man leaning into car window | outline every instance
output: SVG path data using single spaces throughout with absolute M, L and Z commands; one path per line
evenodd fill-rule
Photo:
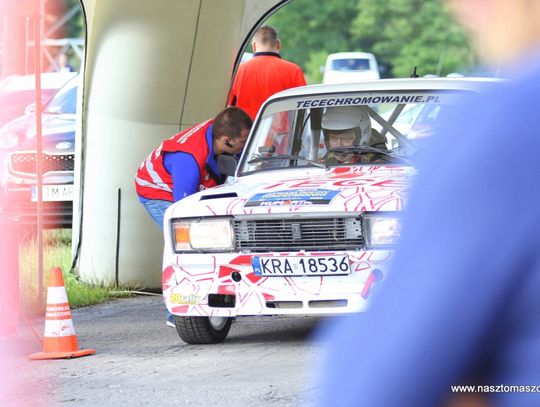
M 166 209 L 173 203 L 203 189 L 209 188 L 223 183 L 223 178 L 217 167 L 217 156 L 224 154 L 236 155 L 242 150 L 247 139 L 249 131 L 252 125 L 252 119 L 242 110 L 235 107 L 228 107 L 214 118 L 183 131 L 164 141 L 155 149 L 151 152 L 138 168 L 135 180 L 136 191 L 140 201 L 154 221 L 163 229 L 163 220 Z M 172 315 L 167 314 L 168 325 L 173 326 Z
M 328 151 L 323 158 L 324 162 L 329 165 L 355 164 L 359 163 L 378 162 L 378 154 L 371 152 L 361 151 L 360 147 L 365 146 L 386 150 L 386 137 L 371 128 L 371 122 L 370 117 L 366 108 L 362 106 L 346 106 L 344 107 L 338 107 L 328 108 L 323 115 L 321 125 L 323 132 L 326 147 Z M 354 147 L 359 147 L 355 151 Z

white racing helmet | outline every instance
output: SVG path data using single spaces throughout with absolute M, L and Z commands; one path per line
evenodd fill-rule
M 337 107 L 331 107 L 327 108 L 323 115 L 321 124 L 325 137 L 325 141 L 328 145 L 328 138 L 326 130 L 333 131 L 355 130 L 356 135 L 354 145 L 367 144 L 371 134 L 371 120 L 366 107 L 362 106 L 341 106 Z

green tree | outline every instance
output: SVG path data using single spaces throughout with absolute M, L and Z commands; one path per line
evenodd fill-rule
M 351 26 L 351 35 L 364 48 L 375 54 L 380 64 L 388 66 L 391 76 L 402 77 L 410 76 L 414 67 L 418 67 L 418 75 L 432 74 L 445 75 L 451 72 L 464 72 L 466 68 L 475 64 L 476 58 L 464 34 L 444 10 L 440 0 L 387 0 L 383 2 L 376 0 L 359 0 L 357 6 L 358 13 Z
M 81 38 L 85 35 L 84 31 L 83 20 L 82 5 L 80 0 L 68 0 L 67 5 L 67 10 L 71 10 L 74 6 L 78 8 L 78 12 L 68 21 L 67 26 L 67 37 L 72 38 Z
M 50 0 L 45 3 L 45 15 L 46 28 L 56 25 L 60 19 L 61 19 L 74 8 L 76 11 L 64 24 L 56 29 L 50 36 L 50 38 L 79 38 L 84 36 L 83 28 L 82 7 L 80 0 Z
M 83 20 L 82 5 L 80 0 L 49 0 L 46 4 L 46 20 L 50 26 L 56 25 L 60 21 L 62 21 L 66 15 L 72 16 L 69 19 L 65 20 L 63 24 L 55 31 L 50 34 L 51 38 L 84 38 L 84 25 Z M 70 64 L 74 66 L 76 70 L 80 70 L 80 60 L 73 50 L 69 49 L 65 52 L 70 60 Z
M 358 12 L 358 0 L 326 0 L 322 1 L 304 0 L 293 0 L 268 19 L 267 23 L 275 27 L 278 31 L 283 43 L 282 56 L 300 65 L 306 74 L 309 83 L 319 82 L 321 78 L 321 73 L 319 69 L 324 64 L 327 53 L 359 50 L 350 33 L 350 27 Z

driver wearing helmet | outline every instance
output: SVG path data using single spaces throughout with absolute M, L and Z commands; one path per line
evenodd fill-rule
M 352 151 L 332 151 L 332 149 L 346 148 L 356 146 L 367 146 L 386 150 L 386 138 L 376 131 L 371 129 L 371 120 L 366 107 L 362 106 L 344 106 L 342 107 L 333 107 L 327 108 L 323 115 L 321 125 L 323 131 L 325 143 L 328 151 L 323 160 L 328 164 L 352 164 L 362 162 L 369 162 L 376 161 L 376 154 L 372 153 L 362 154 L 356 154 Z

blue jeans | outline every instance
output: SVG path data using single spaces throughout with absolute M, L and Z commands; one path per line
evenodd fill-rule
M 163 230 L 163 224 L 164 214 L 167 208 L 173 204 L 169 201 L 159 200 L 147 200 L 146 202 L 142 202 L 142 204 L 145 208 L 153 220 L 157 223 L 159 227 Z
M 157 223 L 159 227 L 163 230 L 163 224 L 164 214 L 167 208 L 172 205 L 172 202 L 161 200 L 148 200 L 145 202 L 141 202 L 144 207 L 147 211 L 152 219 Z M 172 319 L 172 315 L 166 308 L 166 317 L 167 321 L 174 323 Z

